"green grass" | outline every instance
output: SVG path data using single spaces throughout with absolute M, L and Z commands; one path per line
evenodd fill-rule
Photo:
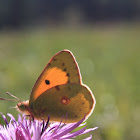
M 88 128 L 98 126 L 98 130 L 91 133 L 94 139 L 107 140 L 133 140 L 131 139 L 140 140 L 140 134 L 139 132 L 140 128 L 140 30 L 140 26 L 135 24 L 129 25 L 124 24 L 119 26 L 99 26 L 87 28 L 71 29 L 64 28 L 54 29 L 41 28 L 39 29 L 28 29 L 17 31 L 1 31 L 0 36 L 0 97 L 10 98 L 4 93 L 8 91 L 23 100 L 29 99 L 31 89 L 39 75 L 44 68 L 51 57 L 56 53 L 64 49 L 68 49 L 72 51 L 79 65 L 81 71 L 83 82 L 89 86 L 93 92 L 97 102 L 93 113 L 88 120 Z M 14 107 L 17 103 L 8 101 L 0 101 L 0 110 L 4 115 L 8 112 L 13 114 L 16 118 L 18 112 L 14 109 L 9 108 Z M 0 122 L 3 122 L 0 116 Z

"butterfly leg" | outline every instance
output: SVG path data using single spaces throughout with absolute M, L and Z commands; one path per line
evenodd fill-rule
M 34 117 L 30 112 L 30 115 L 24 115 L 30 119 L 28 120 L 33 120 L 34 122 Z

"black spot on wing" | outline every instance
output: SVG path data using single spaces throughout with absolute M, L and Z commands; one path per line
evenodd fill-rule
M 50 81 L 49 80 L 45 80 L 45 82 L 48 86 L 50 83 Z
M 69 78 L 70 74 L 68 72 L 66 76 L 68 76 Z
M 65 67 L 63 71 L 66 71 L 68 69 L 66 68 Z
M 50 64 L 52 63 L 48 63 L 48 66 L 52 65 Z

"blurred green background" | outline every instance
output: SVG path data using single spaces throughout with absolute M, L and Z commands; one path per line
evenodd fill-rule
M 119 20 L 112 20 L 108 17 L 106 21 L 99 21 L 95 18 L 94 22 L 80 23 L 78 19 L 74 14 L 70 14 L 72 20 L 68 20 L 62 24 L 56 20 L 55 24 L 49 19 L 46 23 L 44 20 L 39 20 L 33 24 L 33 20 L 27 24 L 14 24 L 2 24 L 0 30 L 0 97 L 9 98 L 5 93 L 8 91 L 22 100 L 28 100 L 30 95 L 31 90 L 36 80 L 52 56 L 59 51 L 66 49 L 72 51 L 79 65 L 82 76 L 83 83 L 89 86 L 93 92 L 96 99 L 96 104 L 94 112 L 87 121 L 87 127 L 89 128 L 98 126 L 99 128 L 91 133 L 94 140 L 140 140 L 140 60 L 140 22 L 137 20 Z M 18 113 L 16 109 L 10 108 L 15 106 L 17 102 L 9 101 L 0 101 L 0 112 L 6 115 L 6 113 L 12 113 L 16 119 Z M 88 134 L 77 138 L 79 140 L 90 135 Z M 2 117 L 0 117 L 0 123 L 4 124 Z M 40 22 L 43 21 L 43 24 L 38 22 Z

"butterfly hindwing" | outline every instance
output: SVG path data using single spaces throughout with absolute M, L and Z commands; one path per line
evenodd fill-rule
M 70 51 L 66 50 L 64 50 L 60 52 L 53 56 L 41 74 L 35 84 L 32 90 L 30 97 L 30 103 L 35 101 L 43 92 L 49 89 L 58 85 L 60 85 L 70 83 L 74 83 L 81 84 L 81 77 L 77 63 L 73 55 Z
M 89 115 L 93 110 L 95 104 L 95 100 L 91 92 L 86 86 L 78 84 L 73 84 L 67 83 L 69 84 L 60 85 L 47 90 L 38 97 L 34 103 L 30 104 L 30 108 L 32 109 L 34 114 L 32 115 L 36 116 L 37 119 L 47 119 L 49 114 L 51 122 L 52 121 L 61 121 L 63 116 L 66 121 L 67 123 L 72 122 L 76 122 L 83 118 L 84 118 L 84 116 L 88 117 Z M 66 119 L 66 115 L 68 116 Z

